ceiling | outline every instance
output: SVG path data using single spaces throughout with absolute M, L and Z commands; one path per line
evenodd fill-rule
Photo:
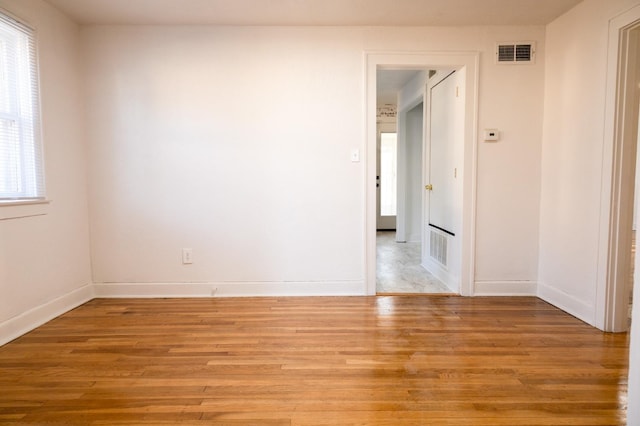
M 415 70 L 377 70 L 377 101 L 379 105 L 390 103 L 395 105 L 398 92 L 413 78 L 421 71 Z
M 479 25 L 545 25 L 583 0 L 46 0 L 80 24 L 196 25 L 337 26 L 456 26 Z

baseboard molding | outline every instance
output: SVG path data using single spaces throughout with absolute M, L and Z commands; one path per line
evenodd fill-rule
M 93 287 L 90 283 L 82 287 L 27 311 L 15 317 L 0 323 L 0 345 L 3 345 L 21 336 L 51 320 L 89 301 L 94 298 Z
M 595 326 L 595 307 L 576 298 L 560 290 L 539 282 L 538 287 L 537 296 L 541 299 L 555 306 L 573 316 L 585 322 L 590 325 Z
M 152 298 L 177 297 L 256 297 L 279 296 L 354 296 L 366 294 L 366 289 L 363 281 L 320 281 L 316 282 L 211 282 L 189 283 L 94 283 L 94 290 L 95 298 L 124 298 L 129 297 Z
M 475 281 L 473 296 L 537 296 L 537 283 L 533 281 Z

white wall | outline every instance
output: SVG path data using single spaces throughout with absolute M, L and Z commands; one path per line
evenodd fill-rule
M 597 263 L 599 240 L 600 191 L 602 183 L 602 164 L 605 98 L 609 20 L 638 2 L 637 0 L 615 0 L 604 2 L 597 0 L 586 0 L 547 26 L 547 46 L 544 123 L 542 151 L 542 177 L 540 238 L 539 295 L 591 324 L 595 324 Z
M 493 56 L 482 58 L 487 63 L 480 73 L 480 109 L 478 147 L 477 225 L 476 264 L 476 289 L 488 294 L 493 289 L 504 289 L 504 293 L 515 293 L 518 288 L 524 293 L 534 293 L 537 280 L 538 250 L 538 224 L 540 168 L 540 142 L 542 135 L 542 123 L 544 80 L 540 74 L 544 68 L 545 53 L 548 43 L 543 37 L 525 33 L 513 36 L 506 28 L 493 36 L 498 41 L 536 41 L 536 65 L 495 65 Z M 483 129 L 498 129 L 502 135 L 500 141 L 492 143 L 483 142 Z
M 398 92 L 398 110 L 402 113 L 403 121 L 401 125 L 405 127 L 399 130 L 399 136 L 404 137 L 404 151 L 398 160 L 403 162 L 404 166 L 399 172 L 403 173 L 402 182 L 404 186 L 405 208 L 404 215 L 405 227 L 404 231 L 400 237 L 399 241 L 420 242 L 422 238 L 422 216 L 423 172 L 422 168 L 423 158 L 423 123 L 424 93 L 429 74 L 427 70 L 421 70 Z
M 82 95 L 80 91 L 79 28 L 50 5 L 39 0 L 0 0 L 0 7 L 17 16 L 36 28 L 39 45 L 39 53 L 42 129 L 45 160 L 47 195 L 51 202 L 47 207 L 37 207 L 38 212 L 46 212 L 46 215 L 15 219 L 0 220 L 0 344 L 5 342 L 92 297 L 89 251 L 89 235 L 86 187 L 86 160 L 82 124 Z M 12 216 L 11 210 L 18 211 L 16 207 L 0 206 L 2 217 Z
M 352 30 L 324 31 L 285 29 L 221 28 L 97 28 L 84 30 L 88 103 L 91 211 L 94 277 L 96 283 L 151 282 L 263 283 L 263 292 L 297 291 L 296 282 L 313 283 L 322 294 L 323 287 L 357 289 L 362 286 L 362 217 L 361 164 L 350 162 L 350 149 L 359 147 L 362 103 L 361 56 L 353 55 Z M 194 265 L 181 265 L 180 247 L 193 247 Z
M 350 162 L 351 148 L 364 149 L 363 51 L 482 51 L 479 126 L 503 129 L 502 143 L 479 147 L 477 246 L 477 279 L 514 284 L 535 282 L 537 273 L 539 150 L 542 105 L 544 34 L 543 27 L 449 28 L 351 28 L 151 27 L 104 26 L 83 28 L 84 72 L 87 78 L 89 160 L 93 274 L 99 290 L 114 295 L 113 288 L 99 283 L 210 283 L 227 295 L 245 289 L 256 294 L 327 293 L 362 293 L 364 289 L 364 200 L 363 163 Z M 528 66 L 496 66 L 492 58 L 496 40 L 535 40 L 538 44 L 538 62 Z M 183 267 L 180 261 L 180 247 L 193 247 L 195 264 Z
M 423 145 L 424 141 L 423 132 L 423 123 L 424 119 L 423 114 L 424 103 L 421 103 L 408 111 L 406 115 L 406 133 L 407 157 L 404 172 L 406 175 L 406 194 L 407 198 L 406 203 L 406 236 L 408 242 L 421 242 L 422 238 L 422 209 L 423 205 L 422 201 L 423 191 Z

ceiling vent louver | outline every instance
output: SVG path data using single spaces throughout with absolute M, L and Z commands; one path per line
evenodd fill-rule
M 506 43 L 498 43 L 496 51 L 496 62 L 500 64 L 520 64 L 533 63 L 535 56 L 535 47 L 533 42 L 510 42 Z

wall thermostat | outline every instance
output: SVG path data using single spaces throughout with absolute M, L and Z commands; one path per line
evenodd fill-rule
M 488 142 L 494 142 L 499 140 L 500 133 L 499 130 L 495 129 L 485 129 L 484 132 L 484 140 Z

